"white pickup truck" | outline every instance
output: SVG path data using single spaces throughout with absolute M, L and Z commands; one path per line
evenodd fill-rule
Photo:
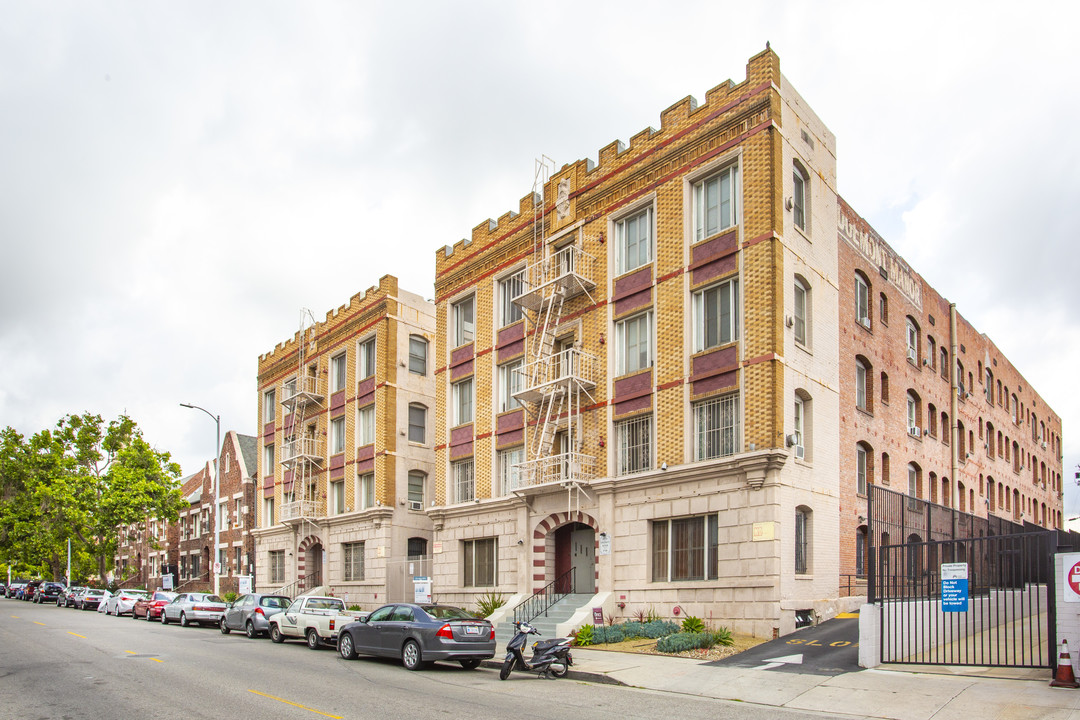
M 290 638 L 305 639 L 310 648 L 317 650 L 322 643 L 336 644 L 338 633 L 345 624 L 358 620 L 368 613 L 346 612 L 344 603 L 340 598 L 313 596 L 295 598 L 285 611 L 272 615 L 269 620 L 271 641 L 281 643 Z

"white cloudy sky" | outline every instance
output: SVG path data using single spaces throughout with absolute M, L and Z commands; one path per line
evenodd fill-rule
M 340 2 L 0 2 L 0 369 L 0 423 L 31 434 L 70 412 L 130 413 L 153 444 L 172 451 L 188 473 L 212 453 L 213 425 L 206 417 L 177 405 L 189 401 L 221 414 L 224 428 L 254 433 L 256 357 L 296 332 L 302 306 L 320 316 L 391 273 L 407 288 L 431 297 L 435 250 L 514 208 L 531 187 L 535 158 L 545 153 L 561 166 L 659 123 L 661 109 L 727 80 L 742 81 L 747 59 L 771 40 L 782 70 L 837 136 L 839 191 L 904 257 L 1004 351 L 1065 420 L 1065 479 L 1080 459 L 1076 361 L 1080 356 L 1080 321 L 1074 312 L 1075 216 L 1080 194 L 1079 95 L 1072 87 L 1080 65 L 1080 3 L 1037 3 L 689 2 Z M 1065 514 L 1080 515 L 1080 497 L 1068 494 Z

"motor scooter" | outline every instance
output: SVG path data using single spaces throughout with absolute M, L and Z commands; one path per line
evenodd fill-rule
M 533 643 L 533 656 L 527 661 L 524 656 L 524 648 L 529 635 L 541 633 L 526 622 L 514 622 L 516 633 L 506 647 L 506 656 L 499 673 L 500 680 L 505 680 L 515 670 L 529 672 L 535 672 L 539 675 L 550 675 L 558 679 L 565 676 L 573 662 L 570 650 L 571 638 L 554 638 Z

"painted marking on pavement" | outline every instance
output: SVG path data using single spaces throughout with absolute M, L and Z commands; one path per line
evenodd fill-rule
M 150 658 L 151 660 L 155 662 L 162 663 L 163 661 L 158 658 Z
M 69 631 L 68 630 L 68 634 L 84 639 L 86 639 L 86 636 L 80 635 L 80 634 Z
M 321 715 L 338 720 L 342 720 L 342 716 L 337 716 L 310 708 L 305 706 L 264 693 L 250 689 L 248 691 L 254 694 L 274 700 Z
M 20 616 L 11 615 L 10 617 L 14 619 L 21 619 Z
M 138 654 L 134 651 L 126 650 L 124 652 L 131 655 L 135 655 Z
M 849 619 L 860 618 L 859 613 L 838 613 L 835 617 L 839 619 Z
M 794 639 L 786 641 L 786 643 L 792 645 L 801 645 L 813 647 L 827 647 L 815 640 Z M 840 648 L 849 646 L 858 647 L 858 643 L 853 643 L 850 641 L 835 641 L 828 644 L 828 647 Z
M 34 623 L 35 624 L 41 626 L 46 626 L 45 624 L 37 621 L 33 621 Z
M 787 664 L 803 664 L 803 654 L 796 654 L 777 658 L 767 659 L 765 665 L 755 667 L 752 669 L 763 670 L 772 669 Z

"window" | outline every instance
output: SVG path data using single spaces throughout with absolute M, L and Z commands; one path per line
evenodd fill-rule
M 919 468 L 913 463 L 909 463 L 907 467 L 908 477 L 908 485 L 909 507 L 915 507 L 915 502 L 921 494 L 920 481 L 921 480 Z
M 220 548 L 219 546 L 217 553 L 217 569 L 221 571 L 219 574 L 228 574 L 228 567 L 227 548 Z
M 931 336 L 928 335 L 927 340 L 928 345 L 927 362 L 932 370 L 936 369 L 937 359 L 937 348 L 935 339 Z
M 344 352 L 331 359 L 331 391 L 336 392 L 344 389 L 346 382 L 347 356 Z
M 336 454 L 344 452 L 345 446 L 345 421 L 344 416 L 330 420 L 331 449 L 331 453 Z
M 626 320 L 616 322 L 616 358 L 617 374 L 623 375 L 635 372 L 652 366 L 652 312 L 650 311 Z
M 469 540 L 463 542 L 463 568 L 464 572 L 463 585 L 469 587 L 495 586 L 497 582 L 497 542 L 495 538 Z
M 376 339 L 373 337 L 360 343 L 359 350 L 358 379 L 361 380 L 374 376 L 376 369 Z
M 793 423 L 795 439 L 795 457 L 798 459 L 805 458 L 805 418 L 806 404 L 801 396 L 796 395 L 794 402 L 794 408 Z
M 269 580 L 271 584 L 283 583 L 285 578 L 285 550 L 269 551 Z
M 190 555 L 190 568 L 191 576 L 196 578 L 201 577 L 201 559 L 199 555 Z
M 518 359 L 499 366 L 498 370 L 499 380 L 499 412 L 506 412 L 521 407 L 520 402 L 514 397 L 514 393 L 521 391 L 522 379 L 520 371 L 524 365 L 523 359 Z
M 856 575 L 863 578 L 866 574 L 866 568 L 867 546 L 868 534 L 866 526 L 861 526 L 857 529 L 856 538 Z
M 857 493 L 860 495 L 866 495 L 868 490 L 868 484 L 870 481 L 870 455 L 866 446 L 861 443 L 857 445 Z
M 457 302 L 452 305 L 452 311 L 454 347 L 462 346 L 473 341 L 475 328 L 474 321 L 474 297 L 470 296 Z
M 357 484 L 356 493 L 358 509 L 367 509 L 375 506 L 375 478 L 374 473 L 365 473 L 357 477 Z
M 861 359 L 856 359 L 855 380 L 855 391 L 856 407 L 861 410 L 869 411 L 868 384 L 867 385 L 868 369 L 867 364 Z
M 415 502 L 422 508 L 424 503 L 426 476 L 423 472 L 417 471 L 410 471 L 408 474 L 408 499 L 411 508 Z
M 737 340 L 738 335 L 737 310 L 738 302 L 737 298 L 738 286 L 737 280 L 733 279 L 697 292 L 693 296 L 693 311 L 695 327 L 695 353 Z
M 473 421 L 473 380 L 471 377 L 452 384 L 453 419 L 452 422 L 453 426 L 465 424 Z
M 737 224 L 738 220 L 737 198 L 738 192 L 738 166 L 732 166 L 696 184 L 693 191 L 695 242 L 708 238 L 720 231 Z
M 714 397 L 695 403 L 693 407 L 694 411 L 695 460 L 706 460 L 729 456 L 736 453 L 739 431 L 739 411 L 738 394 Z
M 948 379 L 949 375 L 949 352 L 947 347 L 940 347 L 940 373 L 942 378 Z
M 883 371 L 880 375 L 880 399 L 883 404 L 889 404 L 889 379 L 887 374 Z
M 219 503 L 217 507 L 216 518 L 217 529 L 220 531 L 228 530 L 228 517 L 227 500 Z
M 793 166 L 793 194 L 792 198 L 793 208 L 793 217 L 795 226 L 801 230 L 806 230 L 807 198 L 806 187 L 808 183 L 807 177 L 798 163 Z
M 409 372 L 422 375 L 426 375 L 426 365 L 428 344 L 427 340 L 421 337 L 413 335 L 409 340 Z
M 274 498 L 270 497 L 268 498 L 264 498 L 263 507 L 263 527 L 270 527 L 275 524 L 274 509 Z
M 242 548 L 238 546 L 234 548 L 234 574 L 240 575 L 242 571 Z
M 914 435 L 913 429 L 918 428 L 918 422 L 921 415 L 920 403 L 918 398 L 911 390 L 907 394 L 907 425 L 911 434 Z
M 523 317 L 521 307 L 512 302 L 513 298 L 522 294 L 524 290 L 525 274 L 524 268 L 499 281 L 499 294 L 501 302 L 501 326 L 506 326 L 519 320 Z
M 918 350 L 919 330 L 917 326 L 910 317 L 907 320 L 907 331 L 906 335 L 907 341 L 907 359 L 911 362 L 918 363 Z
M 459 503 L 474 500 L 475 496 L 474 475 L 474 461 L 471 457 L 470 459 L 460 461 L 453 463 L 451 467 L 454 493 L 454 502 Z
M 616 451 L 617 475 L 624 475 L 652 468 L 651 444 L 652 415 L 644 415 L 616 423 L 616 434 L 617 440 Z
M 521 487 L 521 481 L 520 468 L 515 467 L 525 461 L 523 446 L 499 451 L 497 455 L 498 469 L 501 493 L 506 494 Z
M 373 444 L 375 440 L 375 404 L 358 409 L 358 426 L 357 430 L 358 440 L 358 445 L 362 446 L 366 445 Z
M 885 293 L 881 293 L 879 297 L 879 321 L 884 325 L 888 325 L 888 301 Z
M 410 559 L 421 559 L 427 557 L 427 539 L 420 537 L 410 537 L 407 542 L 407 557 Z
M 361 581 L 365 579 L 364 551 L 365 547 L 365 542 L 342 543 L 343 555 L 343 581 Z
M 795 574 L 808 574 L 811 568 L 810 555 L 811 510 L 804 506 L 796 507 L 795 519 Z
M 795 341 L 804 345 L 808 344 L 807 324 L 808 314 L 808 310 L 807 301 L 809 293 L 807 285 L 800 278 L 796 278 L 794 284 L 794 337 Z
M 424 405 L 416 403 L 409 404 L 409 421 L 408 436 L 409 442 L 421 443 L 425 443 L 426 439 L 426 415 L 427 409 Z
M 867 281 L 860 273 L 856 273 L 855 280 L 855 299 L 856 303 L 855 312 L 856 321 L 868 329 L 870 327 L 869 304 L 869 286 Z
M 264 446 L 263 461 L 263 476 L 272 476 L 275 472 L 275 447 L 272 443 Z
M 616 250 L 616 274 L 622 274 L 628 272 L 651 262 L 652 257 L 653 211 L 651 206 L 621 219 L 616 224 L 617 245 Z
M 341 481 L 334 481 L 330 483 L 331 493 L 331 514 L 340 514 L 346 512 L 345 499 L 345 484 L 342 479 Z
M 264 424 L 274 422 L 276 413 L 275 398 L 275 390 L 272 389 L 264 392 L 263 403 L 263 420 Z
M 652 522 L 652 581 L 658 582 L 718 579 L 718 519 L 715 514 L 695 517 L 656 521 Z

